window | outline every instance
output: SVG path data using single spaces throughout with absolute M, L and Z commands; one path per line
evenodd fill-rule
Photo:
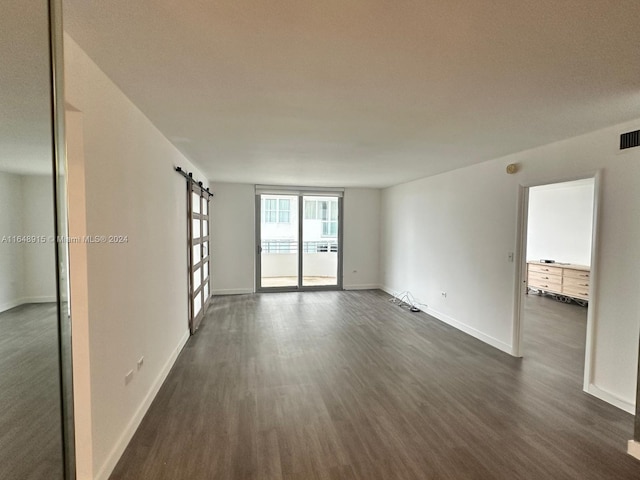
M 290 223 L 291 210 L 290 199 L 268 199 L 264 199 L 264 223 Z
M 290 199 L 279 199 L 278 223 L 290 223 Z
M 320 215 L 320 220 L 322 220 L 322 237 L 334 237 L 338 235 L 338 202 L 334 200 L 330 201 L 318 201 L 318 208 Z
M 337 201 L 320 201 L 319 204 L 322 223 L 322 236 L 327 237 L 336 237 L 338 229 L 338 214 Z
M 320 220 L 322 223 L 322 237 L 337 237 L 338 225 L 338 204 L 337 200 L 306 200 L 304 210 L 305 216 L 305 220 Z
M 265 209 L 264 215 L 265 223 L 277 223 L 277 199 L 265 199 L 264 203 Z
M 304 219 L 311 220 L 313 220 L 318 219 L 317 212 L 317 204 L 318 202 L 314 200 L 315 201 L 306 200 L 305 203 L 305 215 Z

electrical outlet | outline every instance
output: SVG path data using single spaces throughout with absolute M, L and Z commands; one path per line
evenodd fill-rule
M 131 382 L 133 378 L 134 372 L 135 371 L 131 370 L 125 375 L 125 385 L 127 385 Z
M 137 368 L 139 371 L 142 367 L 144 363 L 144 356 L 141 356 L 137 362 Z

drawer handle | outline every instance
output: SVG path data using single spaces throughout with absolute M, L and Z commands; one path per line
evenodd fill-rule
M 543 287 L 548 287 L 548 285 L 540 285 Z
M 544 279 L 548 279 L 550 278 L 546 276 L 544 276 L 540 278 Z
M 588 293 L 582 292 L 579 294 L 586 296 L 588 296 Z
M 581 286 L 589 286 L 589 284 L 578 284 Z

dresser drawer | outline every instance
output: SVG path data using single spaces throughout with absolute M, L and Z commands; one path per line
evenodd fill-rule
M 563 285 L 566 286 L 580 288 L 588 290 L 589 288 L 590 282 L 589 278 L 580 278 L 565 276 L 563 280 Z
M 589 279 L 590 277 L 590 271 L 586 270 L 573 269 L 569 268 L 565 268 L 564 271 L 564 277 L 566 278 Z
M 528 286 L 532 288 L 546 289 L 550 290 L 561 291 L 562 282 L 562 278 L 558 275 L 553 275 L 546 273 L 533 272 L 529 272 L 528 279 Z
M 552 274 L 544 272 L 535 272 L 531 271 L 528 275 L 529 279 L 540 282 L 553 283 L 562 284 L 562 277 L 559 275 Z
M 545 265 L 535 264 L 528 264 L 528 269 L 530 273 L 543 273 L 561 276 L 562 274 L 562 267 L 554 267 Z
M 587 300 L 589 299 L 589 287 L 582 286 L 564 285 L 562 291 L 564 295 L 575 297 Z

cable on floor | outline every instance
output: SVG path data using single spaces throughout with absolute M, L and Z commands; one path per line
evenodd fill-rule
M 428 307 L 425 303 L 417 302 L 409 290 L 404 292 L 393 294 L 391 299 L 389 299 L 390 302 L 399 306 L 408 308 L 409 311 L 414 312 L 420 312 L 421 310 L 418 306 Z

